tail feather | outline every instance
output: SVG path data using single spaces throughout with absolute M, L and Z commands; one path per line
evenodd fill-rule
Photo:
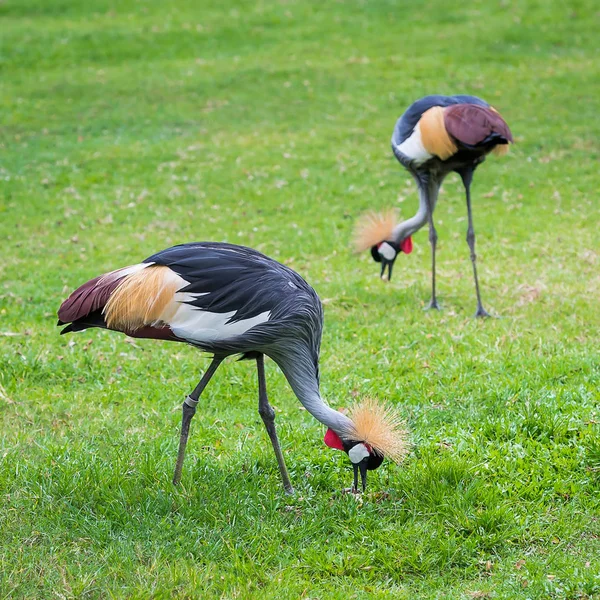
M 167 267 L 150 263 L 143 263 L 101 275 L 87 282 L 74 291 L 62 304 L 58 312 L 58 326 L 66 325 L 60 335 L 95 327 L 117 330 L 133 337 L 175 340 L 182 341 L 173 334 L 168 323 L 179 307 L 179 303 L 175 299 L 176 292 L 187 286 L 188 282 Z
M 99 276 L 87 282 L 74 291 L 62 304 L 59 309 L 58 314 L 59 320 L 63 323 L 71 323 L 86 316 L 95 311 L 102 309 L 108 300 L 110 296 L 119 283 L 119 279 L 102 283 L 103 276 Z
M 142 264 L 117 270 L 97 277 L 85 283 L 74 291 L 61 305 L 58 311 L 59 325 L 75 322 L 97 311 L 101 311 L 105 306 L 114 291 L 125 277 L 148 266 L 147 264 Z
M 492 153 L 497 156 L 502 156 L 506 155 L 509 151 L 509 144 L 511 143 L 499 143 L 493 148 Z
M 107 328 L 106 322 L 100 310 L 98 310 L 69 324 L 61 330 L 60 335 L 63 335 L 68 333 L 82 331 L 92 327 Z M 66 324 L 59 321 L 60 326 Z

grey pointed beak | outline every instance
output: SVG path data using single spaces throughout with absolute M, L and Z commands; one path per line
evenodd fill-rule
M 389 281 L 391 280 L 393 265 L 394 265 L 394 261 L 389 261 L 385 259 L 382 258 L 381 263 L 381 270 L 380 279 Z M 386 277 L 385 272 L 387 267 L 388 273 Z
M 353 465 L 354 472 L 353 493 L 359 493 L 358 484 L 358 474 L 360 470 L 362 490 L 364 492 L 366 491 L 367 475 L 367 467 L 369 460 L 368 456 L 359 463 Z

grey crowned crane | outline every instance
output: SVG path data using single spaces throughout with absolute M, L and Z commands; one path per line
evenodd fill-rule
M 419 190 L 419 209 L 413 217 L 398 223 L 394 212 L 365 214 L 357 223 L 355 234 L 355 246 L 358 253 L 370 248 L 374 260 L 381 263 L 381 279 L 390 278 L 394 262 L 400 252 L 408 253 L 412 251 L 412 235 L 428 222 L 432 255 L 432 297 L 428 308 L 437 309 L 435 268 L 437 235 L 433 220 L 439 189 L 445 177 L 451 172 L 458 173 L 465 187 L 468 218 L 467 241 L 470 249 L 477 299 L 476 317 L 490 316 L 482 305 L 477 275 L 474 232 L 471 203 L 470 188 L 474 172 L 490 152 L 501 155 L 506 153 L 513 137 L 507 124 L 495 109 L 479 98 L 467 95 L 449 96 L 434 95 L 425 97 L 413 103 L 397 121 L 391 140 L 393 152 L 397 159 L 413 176 Z
M 281 369 L 299 400 L 314 417 L 328 428 L 324 440 L 327 445 L 346 452 L 354 467 L 354 492 L 358 491 L 358 472 L 365 490 L 367 471 L 379 467 L 385 456 L 399 462 L 406 452 L 405 434 L 402 423 L 390 407 L 368 400 L 358 405 L 346 416 L 328 406 L 319 393 L 319 356 L 323 319 L 322 305 L 316 292 L 293 270 L 252 249 L 225 243 L 200 242 L 180 245 L 162 251 L 137 264 L 116 270 L 92 279 L 73 292 L 62 304 L 58 312 L 59 325 L 67 325 L 60 334 L 96 327 L 118 331 L 132 337 L 185 342 L 213 355 L 212 362 L 195 388 L 184 401 L 179 449 L 173 482 L 179 484 L 190 424 L 202 392 L 223 360 L 232 354 L 256 361 L 258 376 L 258 409 L 274 448 L 285 491 L 291 494 L 293 490 L 275 429 L 275 413 L 268 400 L 264 367 L 264 354 L 273 359 Z

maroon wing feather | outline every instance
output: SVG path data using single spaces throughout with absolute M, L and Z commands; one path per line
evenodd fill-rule
M 484 107 L 473 104 L 457 104 L 446 108 L 444 115 L 444 124 L 449 134 L 462 143 L 472 146 L 478 145 L 494 134 L 503 139 L 505 143 L 514 141 L 510 129 L 499 113 L 488 107 Z
M 93 312 L 101 309 L 104 307 L 112 293 L 121 281 L 121 277 L 108 277 L 101 275 L 87 282 L 74 291 L 61 305 L 58 311 L 58 316 L 61 324 L 70 323 L 87 316 Z
M 61 334 L 78 331 L 92 327 L 107 327 L 100 312 L 104 308 L 113 292 L 119 285 L 125 276 L 130 272 L 129 268 L 124 268 L 95 278 L 87 282 L 74 291 L 61 305 L 58 311 L 59 325 L 71 324 L 62 330 Z M 122 329 L 116 329 L 129 336 L 137 338 L 149 338 L 184 342 L 185 340 L 176 337 L 168 326 L 154 326 L 148 325 L 133 331 Z

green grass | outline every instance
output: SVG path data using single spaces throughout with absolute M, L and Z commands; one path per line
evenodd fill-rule
M 591 0 L 563 2 L 333 2 L 133 1 L 6 0 L 0 4 L 0 241 L 0 598 L 508 598 L 600 598 L 599 284 L 598 169 L 600 127 L 598 8 Z M 351 405 L 356 396 L 373 395 L 399 405 L 412 431 L 412 452 L 402 467 L 387 464 L 371 475 L 369 493 L 360 499 L 337 494 L 352 478 L 348 460 L 322 445 L 323 428 L 303 410 L 273 363 L 268 362 L 269 391 L 297 496 L 283 495 L 274 457 L 258 415 L 255 373 L 251 363 L 227 363 L 210 384 L 193 424 L 181 488 L 171 486 L 183 400 L 209 362 L 191 347 L 128 339 L 99 330 L 62 338 L 55 327 L 55 311 L 69 291 L 92 276 L 139 260 L 169 245 L 193 240 L 225 240 L 252 246 L 294 267 L 315 287 L 327 306 L 322 361 L 322 393 L 336 407 Z M 422 312 L 429 295 L 429 250 L 426 230 L 416 235 L 413 255 L 399 258 L 391 285 L 381 283 L 369 255 L 353 256 L 348 246 L 354 220 L 365 209 L 397 206 L 405 218 L 417 209 L 414 185 L 392 156 L 389 141 L 396 118 L 412 100 L 428 93 L 476 93 L 494 104 L 509 122 L 518 142 L 506 159 L 490 159 L 475 175 L 473 199 L 484 304 L 501 318 L 476 322 L 463 193 L 457 177 L 447 179 L 437 210 L 440 313 Z

